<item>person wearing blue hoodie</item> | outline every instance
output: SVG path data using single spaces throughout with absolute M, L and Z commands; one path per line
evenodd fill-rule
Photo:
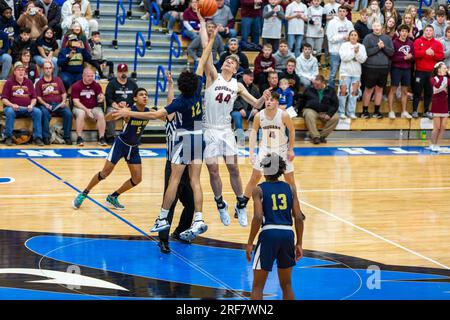
M 8 53 L 8 52 L 10 45 L 9 41 L 8 36 L 4 31 L 0 30 L 0 62 L 2 69 L 0 76 L 0 80 L 5 80 L 8 76 L 12 63 L 12 58 Z
M 4 31 L 8 35 L 10 43 L 11 45 L 14 39 L 14 38 L 18 37 L 19 33 L 19 28 L 12 14 L 12 10 L 9 6 L 1 12 L 0 13 L 1 14 L 0 19 L 0 30 Z

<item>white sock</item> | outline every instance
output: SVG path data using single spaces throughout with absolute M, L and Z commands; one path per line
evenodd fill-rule
M 161 209 L 159 217 L 161 219 L 166 219 L 168 215 L 169 212 L 170 211 L 162 208 Z
M 194 217 L 194 221 L 204 220 L 202 218 L 202 213 L 200 212 L 195 212 Z

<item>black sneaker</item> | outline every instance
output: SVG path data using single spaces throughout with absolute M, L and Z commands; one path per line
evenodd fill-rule
M 10 138 L 9 136 L 7 139 L 6 137 L 5 144 L 8 146 L 12 146 L 13 145 L 12 140 L 11 136 Z
M 106 146 L 108 145 L 106 141 L 105 137 L 100 137 L 98 143 L 99 144 L 102 146 Z
M 180 243 L 191 244 L 191 241 L 188 241 L 180 238 L 179 233 L 175 232 L 174 231 L 171 235 L 172 238 L 176 240 L 182 242 Z
M 77 142 L 75 143 L 79 146 L 84 146 L 84 141 L 82 137 L 77 137 Z
M 158 245 L 160 248 L 161 253 L 168 254 L 171 252 L 170 245 L 169 247 L 169 242 L 164 241 L 160 241 Z
M 379 112 L 375 112 L 372 116 L 373 118 L 382 119 L 383 117 L 383 115 Z
M 112 145 L 114 143 L 115 139 L 115 137 L 107 137 L 106 140 L 108 144 L 108 145 Z
M 363 111 L 362 115 L 361 113 L 361 118 L 366 119 L 370 118 L 370 113 L 367 111 Z
M 323 143 L 327 143 L 326 137 L 320 137 L 320 142 Z
M 312 139 L 312 143 L 315 144 L 320 144 L 320 138 L 319 137 L 315 137 Z
M 35 138 L 33 142 L 35 145 L 42 146 L 44 145 L 44 142 L 39 138 Z
M 65 138 L 64 141 L 66 145 L 72 145 L 72 140 L 69 138 Z
M 43 141 L 45 145 L 50 145 L 51 143 L 50 142 L 50 138 L 43 138 Z

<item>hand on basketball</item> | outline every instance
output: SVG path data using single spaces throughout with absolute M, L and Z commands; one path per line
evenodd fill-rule
M 303 250 L 301 245 L 296 245 L 295 250 L 295 259 L 296 261 L 300 260 L 303 256 Z
M 251 262 L 252 255 L 253 245 L 251 244 L 247 244 L 246 247 L 246 257 L 248 262 Z

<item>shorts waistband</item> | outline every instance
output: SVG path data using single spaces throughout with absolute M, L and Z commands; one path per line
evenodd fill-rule
M 139 144 L 133 145 L 131 145 L 123 141 L 123 140 L 120 136 L 116 137 L 124 144 L 129 147 L 137 147 L 138 145 Z
M 292 226 L 284 225 L 266 225 L 261 228 L 262 231 L 275 229 L 278 230 L 287 230 L 292 231 Z

